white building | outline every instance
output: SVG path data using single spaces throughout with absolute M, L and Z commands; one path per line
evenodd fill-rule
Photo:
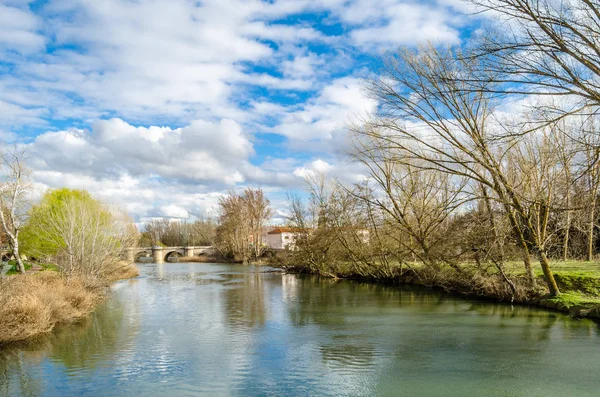
M 294 249 L 295 245 L 295 241 L 298 236 L 305 233 L 302 229 L 285 227 L 271 227 L 266 229 L 265 233 L 263 233 L 263 238 L 265 243 L 269 248 L 276 249 Z
M 262 240 L 262 244 L 272 249 L 294 249 L 298 238 L 311 233 L 311 229 L 305 229 L 289 227 L 274 226 L 270 226 L 263 229 Z M 369 229 L 355 229 L 349 228 L 346 230 L 352 230 L 357 236 L 362 243 L 368 244 L 369 240 Z

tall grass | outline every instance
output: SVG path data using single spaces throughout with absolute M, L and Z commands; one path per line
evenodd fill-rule
M 107 290 L 106 285 L 110 282 L 118 279 L 136 277 L 139 273 L 134 266 L 123 266 L 119 272 L 112 275 L 104 285 L 92 285 L 81 277 L 73 276 L 68 279 L 56 272 L 46 271 L 3 278 L 0 282 L 0 344 L 28 339 L 40 334 L 51 331 L 57 323 L 73 321 L 86 316 L 93 311 L 97 304 L 105 298 Z

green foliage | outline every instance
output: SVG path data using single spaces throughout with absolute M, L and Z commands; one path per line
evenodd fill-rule
M 12 260 L 8 261 L 8 266 L 10 266 L 10 268 L 7 272 L 6 274 L 9 275 L 19 274 L 19 272 L 17 268 L 17 264 L 18 265 L 16 260 Z M 32 264 L 27 262 L 24 262 L 24 266 L 26 271 L 31 269 L 32 268 Z
M 600 296 L 600 278 L 592 276 L 583 272 L 556 272 L 555 277 L 556 281 L 562 291 L 575 291 L 587 294 Z
M 79 200 L 87 202 L 91 205 L 98 205 L 92 197 L 87 191 L 64 188 L 47 191 L 40 203 L 31 209 L 28 223 L 24 226 L 20 234 L 21 252 L 26 255 L 36 257 L 42 253 L 45 255 L 52 255 L 57 252 L 60 246 L 60 236 L 46 236 L 41 230 L 46 229 L 40 226 L 54 215 L 63 211 L 66 203 L 70 200 Z
M 12 260 L 8 262 L 8 266 L 11 268 L 7 271 L 6 275 L 13 275 L 20 274 L 17 269 L 17 262 L 14 260 Z M 43 272 L 44 271 L 58 271 L 58 268 L 53 264 L 46 264 L 42 263 L 40 264 L 36 264 L 36 265 L 41 267 Z M 24 266 L 26 271 L 32 269 L 33 265 L 32 263 L 28 262 L 24 262 Z
M 561 293 L 560 296 L 547 299 L 543 302 L 552 304 L 550 306 L 560 309 L 570 309 L 576 307 L 597 307 L 600 303 L 600 298 L 596 297 L 592 297 L 581 293 L 575 292 L 569 292 L 567 293 Z

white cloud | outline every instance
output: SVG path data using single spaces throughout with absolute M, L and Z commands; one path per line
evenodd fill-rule
M 320 57 L 314 53 L 310 53 L 305 56 L 299 55 L 290 60 L 284 61 L 282 65 L 284 76 L 294 78 L 301 78 L 312 77 L 315 73 L 315 68 L 325 65 L 324 57 Z
M 305 167 L 300 167 L 295 169 L 293 173 L 297 176 L 307 179 L 315 178 L 318 175 L 325 175 L 332 169 L 332 165 L 320 159 L 316 159 L 318 160 L 313 161 Z
M 50 40 L 55 49 L 53 53 L 38 52 L 36 56 L 14 60 L 11 76 L 0 74 L 0 86 L 10 86 L 10 94 L 3 94 L 5 101 L 16 103 L 20 98 L 41 96 L 46 99 L 44 105 L 57 119 L 78 116 L 77 112 L 63 109 L 85 108 L 82 116 L 91 119 L 110 114 L 116 114 L 134 120 L 163 117 L 171 121 L 175 119 L 216 118 L 239 116 L 240 122 L 245 116 L 232 101 L 232 97 L 244 89 L 244 85 L 258 85 L 280 89 L 304 90 L 310 87 L 310 82 L 294 78 L 284 79 L 264 73 L 254 73 L 245 63 L 271 62 L 288 56 L 281 47 L 277 52 L 263 40 L 292 43 L 308 40 L 324 40 L 323 35 L 310 26 L 274 24 L 262 19 L 281 15 L 280 6 L 260 1 L 209 1 L 198 3 L 185 0 L 175 0 L 168 2 L 124 2 L 119 0 L 79 1 L 52 0 L 43 9 L 43 28 L 53 34 L 45 38 L 34 31 L 42 28 L 42 22 L 27 9 L 9 8 L 19 15 L 0 14 L 0 51 L 5 39 L 12 46 L 41 51 L 45 40 Z M 32 35 L 30 43 L 20 43 L 15 38 L 26 33 Z M 11 19 L 11 24 L 2 24 L 4 16 Z
M 31 163 L 38 186 L 83 188 L 126 207 L 138 219 L 213 215 L 220 196 L 229 187 L 252 184 L 276 191 L 301 186 L 302 179 L 310 172 L 323 172 L 350 181 L 360 177 L 360 170 L 335 156 L 345 148 L 345 124 L 372 111 L 376 104 L 362 92 L 363 64 L 356 65 L 364 51 L 395 48 L 399 44 L 412 45 L 424 39 L 455 43 L 463 20 L 455 16 L 456 0 L 440 0 L 441 8 L 433 8 L 433 3 L 393 0 L 374 2 L 367 0 L 218 0 L 194 1 L 50 0 L 31 9 L 29 0 L 4 0 L 0 6 L 0 135 L 14 141 L 21 130 L 45 130 L 30 143 Z M 253 134 L 269 132 L 280 135 L 261 165 L 254 164 L 257 158 L 265 158 L 265 151 Z M 312 22 L 302 17 L 312 12 L 318 17 Z
M 47 115 L 47 111 L 45 109 L 36 107 L 30 108 L 7 102 L 2 100 L 0 94 L 0 125 L 13 125 L 16 123 L 24 123 L 38 125 L 43 125 L 47 123 L 43 117 Z
M 248 159 L 253 153 L 253 146 L 238 124 L 230 120 L 223 120 L 218 123 L 196 121 L 185 127 L 176 129 L 165 127 L 135 127 L 119 119 L 96 121 L 91 131 L 73 129 L 41 134 L 32 142 L 30 150 L 33 154 L 32 165 L 36 170 L 48 170 L 68 173 L 75 171 L 99 178 L 116 178 L 122 175 L 129 175 L 137 178 L 152 176 L 184 183 L 220 183 L 226 185 L 231 185 L 244 181 L 243 170 L 248 167 Z
M 385 8 L 378 8 L 386 13 L 380 16 L 385 18 L 385 22 L 376 26 L 366 26 L 352 31 L 351 36 L 356 45 L 369 48 L 376 47 L 387 49 L 392 45 L 414 45 L 420 42 L 433 42 L 455 44 L 459 43 L 459 33 L 455 26 L 458 19 L 446 9 L 434 8 L 425 4 L 417 3 L 398 3 Z
M 0 60 L 6 56 L 2 54 L 3 50 L 10 50 L 25 54 L 39 50 L 43 48 L 45 44 L 45 38 L 37 32 L 41 26 L 39 19 L 26 8 L 20 8 L 18 3 L 14 3 L 14 6 L 0 4 Z
M 160 216 L 167 218 L 188 218 L 189 214 L 187 210 L 181 206 L 172 204 L 168 204 L 170 205 L 165 205 L 160 207 L 160 212 L 161 210 Z
M 375 101 L 367 97 L 363 89 L 363 84 L 361 80 L 353 77 L 346 77 L 335 80 L 330 84 L 324 87 L 316 98 L 305 105 L 299 110 L 290 112 L 284 115 L 281 122 L 277 127 L 273 128 L 273 132 L 281 134 L 295 141 L 332 140 L 338 130 L 345 129 L 345 124 L 357 118 L 364 117 L 375 109 Z

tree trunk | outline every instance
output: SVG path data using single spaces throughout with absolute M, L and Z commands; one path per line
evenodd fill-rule
M 17 262 L 17 267 L 18 271 L 22 274 L 25 274 L 25 268 L 19 252 L 19 246 L 18 239 L 16 238 L 14 239 L 13 239 L 11 243 L 13 250 L 13 255 L 14 255 Z
M 563 251 L 562 253 L 563 261 L 567 261 L 568 259 L 568 255 L 569 239 L 570 235 L 571 217 L 571 211 L 569 210 L 568 209 L 567 214 L 565 230 L 565 234 L 563 242 Z M 567 206 L 571 205 L 570 204 L 568 198 L 567 201 Z
M 523 259 L 524 265 L 528 279 L 531 285 L 535 287 L 536 283 L 535 275 L 532 268 L 530 252 L 524 240 L 521 243 L 523 251 Z
M 518 223 L 513 209 L 509 205 L 505 204 L 505 209 L 506 207 L 508 217 L 519 244 L 521 247 L 523 255 L 523 261 L 529 283 L 535 287 L 536 283 L 535 275 L 533 271 L 531 261 L 529 248 L 522 231 Z
M 539 258 L 540 264 L 542 268 L 546 282 L 550 292 L 550 295 L 554 297 L 560 296 L 560 291 L 552 273 L 548 259 L 545 253 L 541 249 L 539 252 Z
M 595 204 L 592 204 L 590 211 L 589 226 L 588 225 L 587 257 L 587 261 L 591 261 L 593 260 L 594 242 L 594 238 L 595 216 Z

